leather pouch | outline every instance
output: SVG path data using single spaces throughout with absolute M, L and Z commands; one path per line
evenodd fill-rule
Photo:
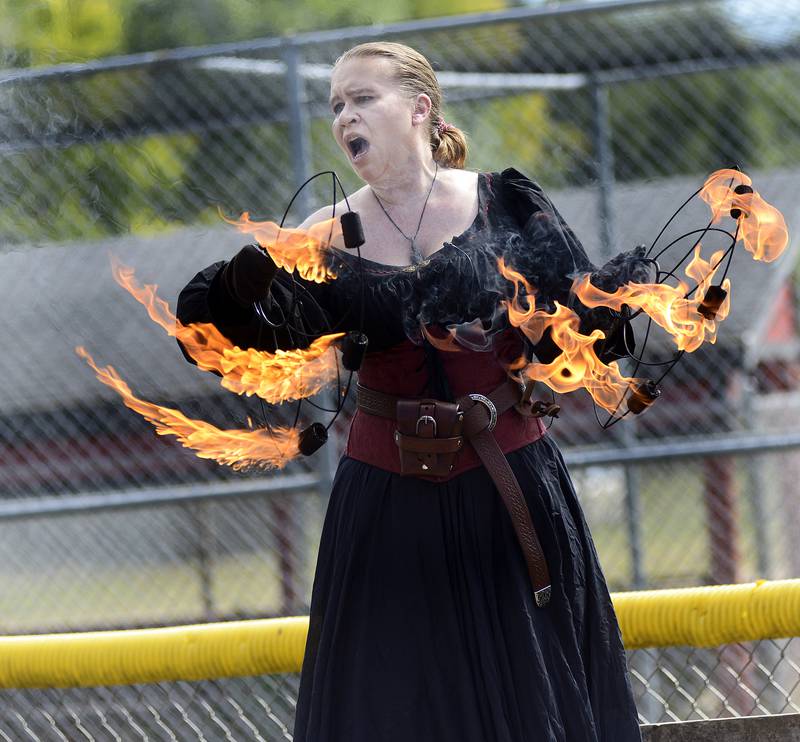
M 397 401 L 397 426 L 394 439 L 399 449 L 401 470 L 401 475 L 446 476 L 454 468 L 460 452 L 464 445 L 464 439 L 461 434 L 462 414 L 456 403 L 432 399 L 409 399 Z

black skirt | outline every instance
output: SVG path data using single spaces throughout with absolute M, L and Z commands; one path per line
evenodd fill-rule
M 528 572 L 507 511 L 487 471 L 479 466 L 441 484 L 400 476 L 345 456 L 338 466 L 322 531 L 312 595 L 309 633 L 301 676 L 294 733 L 294 742 L 638 742 L 641 738 L 620 633 L 593 541 L 559 450 L 549 435 L 506 455 L 524 493 L 547 558 L 553 582 L 552 602 L 545 608 L 535 607 Z

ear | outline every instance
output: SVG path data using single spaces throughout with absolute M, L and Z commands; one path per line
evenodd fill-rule
M 416 96 L 412 113 L 412 125 L 418 126 L 423 124 L 428 119 L 432 105 L 431 100 L 426 94 L 421 93 Z

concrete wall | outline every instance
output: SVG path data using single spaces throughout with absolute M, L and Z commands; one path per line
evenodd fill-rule
M 783 714 L 779 715 L 700 721 L 668 723 L 642 726 L 642 742 L 800 742 L 800 714 Z

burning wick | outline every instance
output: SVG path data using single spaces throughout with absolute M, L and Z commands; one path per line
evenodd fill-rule
M 341 215 L 340 220 L 344 243 L 346 248 L 351 249 L 356 249 L 365 243 L 365 238 L 362 223 L 357 212 L 348 211 Z
M 646 380 L 632 385 L 630 395 L 627 401 L 628 410 L 632 413 L 637 415 L 652 405 L 662 393 L 658 388 L 653 380 Z
M 754 191 L 751 186 L 744 184 L 738 184 L 733 190 L 736 195 L 752 194 Z M 734 219 L 738 220 L 742 216 L 747 217 L 747 214 L 743 212 L 740 208 L 732 207 L 730 210 L 730 216 Z
M 705 319 L 714 320 L 728 294 L 728 293 L 721 285 L 710 285 L 697 310 Z
M 745 173 L 731 169 L 724 169 L 713 172 L 707 179 L 699 195 L 711 207 L 713 223 L 719 222 L 724 215 L 728 214 L 739 222 L 738 235 L 741 239 L 746 250 L 750 252 L 755 260 L 770 262 L 776 259 L 785 249 L 788 243 L 788 230 L 781 212 L 762 198 L 758 192 L 754 190 L 751 179 Z
M 305 456 L 309 456 L 317 450 L 327 441 L 328 437 L 327 430 L 324 425 L 318 422 L 314 422 L 300 433 L 299 444 L 299 452 Z

